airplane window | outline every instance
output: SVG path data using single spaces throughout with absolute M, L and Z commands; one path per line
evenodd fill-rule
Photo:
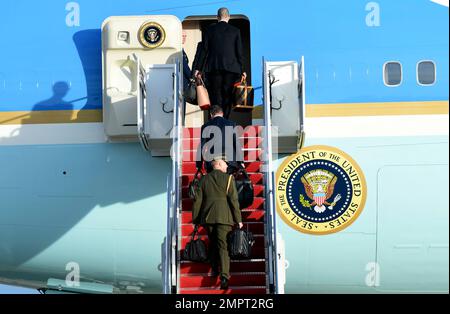
M 432 85 L 435 83 L 436 77 L 436 67 L 433 61 L 422 61 L 418 63 L 417 68 L 417 75 L 418 83 L 421 85 Z
M 384 66 L 384 81 L 385 85 L 390 86 L 398 86 L 401 84 L 402 80 L 402 67 L 400 63 L 398 62 L 387 62 Z

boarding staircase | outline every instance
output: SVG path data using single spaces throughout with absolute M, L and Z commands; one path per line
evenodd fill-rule
M 186 262 L 181 259 L 181 254 L 193 230 L 191 210 L 193 202 L 187 198 L 187 188 L 195 173 L 195 155 L 200 136 L 199 128 L 185 128 L 184 123 L 183 87 L 181 30 L 183 26 L 175 16 L 157 16 L 109 17 L 102 27 L 103 48 L 103 77 L 104 123 L 105 133 L 109 142 L 123 142 L 134 141 L 137 135 L 143 149 L 155 157 L 172 157 L 172 168 L 167 180 L 167 231 L 161 253 L 162 259 L 163 293 L 225 293 L 218 289 L 219 281 L 211 276 L 211 270 L 208 265 Z M 301 147 L 305 112 L 304 57 L 299 65 L 296 61 L 276 62 L 266 62 L 263 57 L 262 83 L 264 118 L 256 126 L 251 126 L 239 137 L 245 148 L 245 166 L 254 185 L 255 200 L 251 207 L 242 210 L 245 228 L 254 233 L 256 242 L 251 259 L 244 261 L 233 261 L 231 267 L 232 277 L 230 282 L 231 288 L 226 293 L 283 293 L 285 277 L 284 243 L 276 230 L 274 171 L 272 163 L 272 147 L 277 147 L 277 153 L 294 153 Z M 137 29 L 144 30 L 149 20 L 158 21 L 158 25 L 170 31 L 171 36 L 158 47 L 150 49 L 143 49 L 144 41 L 127 42 L 130 36 L 137 38 Z M 201 229 L 201 237 L 207 241 L 205 230 Z
M 270 75 L 264 75 L 264 119 L 261 125 L 248 126 L 238 135 L 244 150 L 245 167 L 254 186 L 254 202 L 249 208 L 241 209 L 245 229 L 253 233 L 256 241 L 253 249 L 251 258 L 247 260 L 232 260 L 230 269 L 231 275 L 228 290 L 220 290 L 220 278 L 212 276 L 212 270 L 209 264 L 186 261 L 182 259 L 182 253 L 186 245 L 190 241 L 194 227 L 192 223 L 192 210 L 193 202 L 188 196 L 188 186 L 193 179 L 197 170 L 195 162 L 201 134 L 200 128 L 187 128 L 183 126 L 182 97 L 178 85 L 175 98 L 172 158 L 172 170 L 168 180 L 167 188 L 168 192 L 167 233 L 162 252 L 163 261 L 162 265 L 164 294 L 273 294 L 284 293 L 285 275 L 284 242 L 276 229 L 276 217 L 274 187 L 274 174 L 272 162 L 272 141 L 271 120 L 271 107 L 268 101 L 271 97 L 270 90 Z M 200 238 L 209 243 L 205 228 L 199 228 Z

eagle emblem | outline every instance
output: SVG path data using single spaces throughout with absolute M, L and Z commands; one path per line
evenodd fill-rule
M 164 29 L 160 24 L 153 22 L 147 22 L 141 26 L 138 37 L 140 42 L 144 47 L 152 49 L 160 47 L 164 42 L 166 38 L 166 33 Z
M 312 208 L 314 206 L 313 210 L 317 213 L 324 213 L 327 209 L 327 205 L 329 210 L 333 210 L 333 209 L 337 202 L 341 199 L 341 195 L 337 194 L 332 202 L 328 202 L 333 196 L 336 183 L 338 179 L 334 174 L 326 170 L 319 169 L 317 170 L 311 171 L 305 174 L 301 179 L 303 185 L 307 196 L 312 202 L 307 201 L 303 195 L 300 195 L 300 200 L 303 206 Z
M 277 211 L 279 215 L 287 225 L 303 233 L 315 235 L 325 235 L 339 232 L 352 224 L 360 215 L 365 205 L 367 194 L 367 187 L 363 171 L 352 157 L 335 147 L 320 145 L 304 147 L 298 152 L 289 157 L 282 163 L 277 172 L 276 187 Z

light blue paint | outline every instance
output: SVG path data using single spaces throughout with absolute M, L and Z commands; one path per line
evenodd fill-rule
M 103 281 L 120 285 L 121 281 L 139 281 L 143 288 L 161 291 L 161 274 L 158 269 L 161 262 L 161 246 L 165 235 L 166 217 L 166 186 L 170 158 L 152 158 L 141 150 L 138 144 L 80 145 L 13 147 L 3 147 L 0 151 L 0 163 L 11 165 L 0 170 L 0 197 L 2 201 L 0 217 L 0 277 L 10 277 L 9 272 L 35 275 L 37 280 L 44 282 L 49 278 L 62 279 L 67 275 L 66 266 L 70 261 L 79 263 L 83 278 Z
M 365 175 L 368 188 L 368 195 L 365 208 L 358 219 L 348 228 L 336 234 L 316 237 L 302 234 L 292 229 L 279 219 L 277 227 L 286 242 L 286 258 L 288 262 L 286 292 L 350 293 L 355 292 L 373 293 L 380 292 L 448 292 L 448 210 L 448 137 L 425 137 L 417 138 L 393 137 L 386 138 L 321 139 L 320 142 L 308 140 L 305 145 L 327 145 L 337 147 L 350 155 L 361 167 Z M 367 265 L 376 261 L 381 267 L 380 286 L 371 288 L 366 285 Z M 423 247 L 409 256 L 398 253 L 394 245 L 415 244 L 412 239 L 419 239 Z M 433 214 L 429 216 L 422 210 L 424 202 L 432 206 L 433 198 L 438 206 L 431 209 Z M 276 168 L 285 158 L 279 158 L 276 163 Z M 424 248 L 431 243 L 435 246 L 431 249 Z M 392 173 L 385 176 L 386 169 Z M 431 182 L 437 185 L 432 187 Z
M 429 165 L 396 167 L 388 166 L 380 169 L 378 177 L 379 198 L 378 203 L 378 245 L 377 252 L 381 270 L 382 291 L 401 291 L 406 286 L 414 289 L 427 291 L 431 285 L 438 291 L 445 291 L 449 289 L 448 277 L 449 267 L 449 251 L 448 242 L 449 228 L 448 221 L 449 217 L 448 202 L 448 164 L 427 164 Z M 413 191 L 420 191 L 419 195 Z M 417 269 L 422 269 L 418 273 Z
M 271 1 L 250 0 L 226 2 L 232 13 L 247 15 L 251 21 L 253 86 L 261 86 L 261 60 L 263 56 L 270 60 L 299 60 L 303 54 L 306 60 L 307 92 L 307 102 L 311 104 L 403 101 L 448 100 L 448 9 L 426 0 L 378 0 L 381 12 L 381 27 L 367 27 L 365 6 L 369 1 L 358 0 L 346 1 L 324 0 L 320 1 L 290 0 L 279 1 L 275 7 Z M 1 55 L 3 59 L 13 61 L 4 63 L 0 71 L 0 111 L 90 109 L 101 109 L 101 47 L 100 26 L 107 17 L 114 15 L 175 14 L 182 20 L 189 15 L 215 15 L 218 4 L 191 2 L 143 0 L 129 1 L 105 0 L 97 1 L 79 0 L 81 14 L 79 27 L 67 27 L 65 23 L 66 18 L 65 1 L 42 0 L 38 2 L 19 0 L 12 5 L 1 6 L 2 35 L 8 36 L 8 49 L 2 49 Z M 395 89 L 384 86 L 382 76 L 383 63 L 391 60 L 399 60 L 404 66 L 404 83 Z M 417 62 L 424 59 L 435 60 L 437 67 L 437 80 L 435 85 L 425 87 L 417 85 L 415 72 Z M 22 21 L 30 21 L 40 40 L 31 40 L 23 38 L 31 25 Z M 56 81 L 68 84 L 68 91 L 56 93 L 51 91 Z M 255 100 L 259 103 L 262 95 L 258 90 Z

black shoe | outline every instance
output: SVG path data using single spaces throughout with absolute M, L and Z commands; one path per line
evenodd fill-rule
M 229 286 L 229 280 L 227 278 L 223 277 L 221 277 L 221 284 L 220 288 L 223 290 L 227 290 Z

